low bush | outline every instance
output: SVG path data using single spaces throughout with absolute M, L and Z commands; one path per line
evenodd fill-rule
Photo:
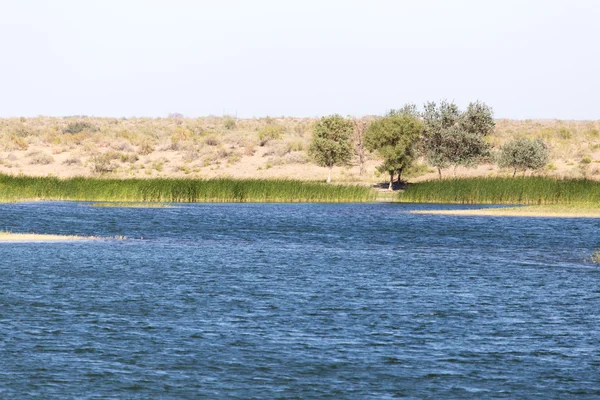
M 236 120 L 230 117 L 226 117 L 223 122 L 223 124 L 224 128 L 228 130 L 232 130 L 236 128 Z
M 80 159 L 76 157 L 70 157 L 66 159 L 65 159 L 62 164 L 65 165 L 69 166 L 76 165 L 78 166 L 82 164 Z
M 111 153 L 105 153 L 100 155 L 90 158 L 89 163 L 90 161 L 92 172 L 99 174 L 103 174 L 107 173 L 112 172 L 115 168 L 111 161 L 115 159 Z
M 265 146 L 268 142 L 281 139 L 282 136 L 285 130 L 282 126 L 274 125 L 267 125 L 258 132 L 259 144 L 261 146 Z
M 95 132 L 98 130 L 95 126 L 88 122 L 82 121 L 76 121 L 68 124 L 66 128 L 63 129 L 63 133 L 68 134 L 76 134 L 84 131 Z
M 30 164 L 39 165 L 46 165 L 51 164 L 54 162 L 54 158 L 49 154 L 41 152 L 34 152 L 36 153 L 32 153 L 28 156 L 30 157 L 29 162 Z

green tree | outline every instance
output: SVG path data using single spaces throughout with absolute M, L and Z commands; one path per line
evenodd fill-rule
M 516 174 L 517 170 L 521 170 L 524 172 L 529 169 L 534 170 L 543 168 L 548 163 L 549 157 L 549 151 L 547 146 L 542 139 L 518 138 L 508 142 L 501 147 L 498 162 L 499 167 L 504 168 L 513 168 L 513 178 Z
M 329 169 L 327 182 L 331 183 L 331 171 L 334 166 L 339 165 L 345 165 L 349 163 L 353 155 L 353 150 L 350 138 L 353 132 L 354 128 L 353 122 L 342 117 L 336 114 L 328 117 L 324 117 L 313 127 L 313 135 L 309 149 L 309 154 L 319 166 L 327 167 Z
M 398 173 L 398 182 L 401 178 L 402 172 L 409 167 L 413 163 L 415 156 L 415 146 L 423 129 L 423 125 L 421 121 L 410 112 L 406 112 L 406 107 L 397 111 L 392 110 L 385 116 L 371 123 L 367 129 L 365 136 L 365 144 L 368 149 L 377 153 L 383 160 L 382 164 L 378 167 L 378 171 L 388 173 L 390 178 L 389 183 L 389 188 L 391 191 L 393 185 L 394 175 Z
M 475 165 L 490 156 L 490 147 L 485 138 L 495 127 L 492 109 L 484 103 L 478 101 L 469 105 L 466 111 L 462 112 L 454 103 L 443 101 L 438 105 L 433 102 L 426 103 L 423 115 L 425 127 L 422 142 L 422 149 L 429 163 L 438 169 L 440 180 L 442 176 L 441 169 L 450 166 L 465 166 L 470 167 Z

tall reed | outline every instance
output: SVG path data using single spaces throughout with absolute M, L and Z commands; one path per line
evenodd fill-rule
M 407 202 L 438 203 L 495 204 L 545 204 L 600 203 L 600 182 L 583 179 L 558 179 L 543 177 L 524 177 L 520 178 L 465 178 L 427 181 L 410 184 L 407 190 L 399 194 L 399 200 Z
M 79 178 L 62 179 L 51 177 L 35 177 L 0 175 L 0 199 L 6 201 L 33 200 L 122 201 L 149 202 L 357 202 L 372 201 L 376 198 L 373 190 L 365 186 L 333 185 L 317 182 L 307 182 L 281 179 L 275 180 L 241 180 L 224 178 L 203 180 L 183 179 L 125 179 Z

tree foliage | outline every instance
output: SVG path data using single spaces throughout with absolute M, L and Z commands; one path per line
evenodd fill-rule
M 439 105 L 433 102 L 426 103 L 423 115 L 425 127 L 422 143 L 422 149 L 429 163 L 438 169 L 441 178 L 441 169 L 450 166 L 474 166 L 490 155 L 490 146 L 485 138 L 494 128 L 495 124 L 492 109 L 484 103 L 480 102 L 470 103 L 465 112 L 459 109 L 457 105 L 443 100 Z
M 402 172 L 411 166 L 415 158 L 415 146 L 423 129 L 423 123 L 413 114 L 414 110 L 406 107 L 397 111 L 392 110 L 385 116 L 371 123 L 366 132 L 365 137 L 365 144 L 368 149 L 377 153 L 383 160 L 382 164 L 378 167 L 378 171 L 389 173 L 390 177 L 390 182 L 389 187 L 391 190 L 394 176 L 397 172 L 399 181 L 400 180 Z
M 498 163 L 499 167 L 504 168 L 513 168 L 513 177 L 518 170 L 525 171 L 529 169 L 534 170 L 542 168 L 548 163 L 549 157 L 549 149 L 542 139 L 518 138 L 508 142 L 501 147 Z
M 308 152 L 318 165 L 329 168 L 329 173 L 327 182 L 331 182 L 331 169 L 337 165 L 345 165 L 349 163 L 353 154 L 353 150 L 350 138 L 354 130 L 354 126 L 353 122 L 342 117 L 338 114 L 321 118 L 319 122 L 313 127 L 313 135 Z

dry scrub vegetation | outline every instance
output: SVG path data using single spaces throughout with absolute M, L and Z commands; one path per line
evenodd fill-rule
M 312 164 L 307 152 L 316 119 L 292 118 L 235 119 L 230 117 L 180 118 L 148 118 L 38 117 L 0 119 L 0 173 L 66 177 L 107 175 L 113 177 L 183 177 L 206 178 L 228 176 L 238 178 L 284 178 L 322 180 L 327 176 L 326 169 Z M 520 136 L 543 139 L 550 147 L 550 163 L 536 175 L 600 178 L 600 121 L 527 120 L 523 121 L 497 120 L 495 132 L 487 138 L 496 150 L 507 141 Z M 375 169 L 379 162 L 373 154 L 367 154 L 366 171 L 360 176 L 358 162 L 348 167 L 334 169 L 333 180 L 340 182 L 375 182 L 387 179 L 378 175 Z M 474 169 L 458 168 L 457 176 L 510 176 L 512 171 L 499 169 L 494 164 L 483 164 Z M 430 179 L 437 176 L 436 171 L 422 164 L 413 171 L 413 180 Z

